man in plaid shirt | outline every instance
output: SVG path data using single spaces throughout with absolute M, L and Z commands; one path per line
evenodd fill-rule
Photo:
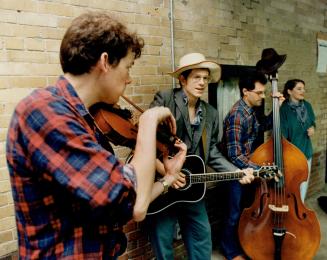
M 131 80 L 129 72 L 136 58 L 140 57 L 143 46 L 143 40 L 127 31 L 126 27 L 106 14 L 97 12 L 84 14 L 73 20 L 62 41 L 60 51 L 60 59 L 64 75 L 59 78 L 55 85 L 36 90 L 17 105 L 10 124 L 7 141 L 7 161 L 11 179 L 13 196 L 15 205 L 20 259 L 115 259 L 126 250 L 126 239 L 121 227 L 133 218 L 137 221 L 144 219 L 149 203 L 165 189 L 163 182 L 154 182 L 156 154 L 156 128 L 159 123 L 166 122 L 171 126 L 172 135 L 176 133 L 176 123 L 168 108 L 161 107 L 147 110 L 140 116 L 134 157 L 129 164 L 123 164 L 113 153 L 112 148 L 105 149 L 100 144 L 104 137 L 97 128 L 88 109 L 100 101 L 114 106 Z M 180 142 L 176 142 L 177 153 L 172 160 L 165 155 L 164 162 L 166 173 L 164 180 L 165 185 L 171 185 L 180 179 L 180 170 L 184 162 L 186 153 L 186 145 Z
M 267 80 L 264 74 L 258 72 L 254 72 L 240 78 L 239 85 L 241 99 L 236 102 L 226 116 L 224 122 L 224 128 L 222 142 L 226 157 L 236 166 L 241 169 L 250 167 L 256 169 L 261 167 L 250 161 L 250 156 L 258 146 L 258 142 L 257 138 L 260 131 L 265 131 L 271 129 L 273 121 L 272 113 L 268 116 L 258 116 L 256 108 L 262 105 L 265 94 Z M 229 198 L 228 202 L 229 209 L 222 233 L 221 246 L 223 254 L 227 260 L 239 260 L 246 259 L 238 240 L 237 229 L 240 216 L 242 211 L 241 204 L 241 199 L 244 192 L 241 184 L 237 181 L 232 181 L 227 184 L 229 189 Z M 273 95 L 283 102 L 284 98 L 280 92 Z

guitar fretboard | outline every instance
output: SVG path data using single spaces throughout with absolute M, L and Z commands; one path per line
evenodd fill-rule
M 214 173 L 196 174 L 186 175 L 186 179 L 191 183 L 196 183 L 213 182 L 231 180 L 238 180 L 242 178 L 245 175 L 244 172 L 240 171 L 235 171 L 237 172 L 230 172 Z M 253 173 L 254 177 L 258 177 L 259 171 L 257 170 L 256 169 Z

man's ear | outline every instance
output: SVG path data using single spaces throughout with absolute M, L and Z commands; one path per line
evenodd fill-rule
M 248 90 L 245 88 L 242 89 L 243 96 L 247 96 L 247 94 Z
M 97 65 L 98 65 L 100 70 L 105 71 L 106 71 L 110 69 L 109 58 L 108 54 L 107 52 L 103 52 L 101 55 Z
M 186 80 L 184 76 L 182 75 L 181 74 L 178 78 L 181 85 L 184 86 L 186 85 Z

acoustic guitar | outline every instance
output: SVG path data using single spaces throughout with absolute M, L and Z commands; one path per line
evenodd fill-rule
M 204 162 L 201 157 L 194 155 L 187 155 L 186 160 L 181 171 L 185 174 L 186 183 L 184 187 L 177 189 L 169 188 L 168 192 L 157 197 L 149 206 L 147 214 L 148 215 L 156 214 L 177 203 L 193 203 L 199 201 L 204 197 L 206 189 L 206 182 L 216 182 L 238 180 L 242 178 L 245 174 L 243 171 L 223 172 L 214 172 L 206 173 L 206 170 Z M 254 176 L 266 179 L 271 179 L 278 175 L 278 167 L 269 165 L 267 166 L 261 166 L 259 170 L 254 170 Z

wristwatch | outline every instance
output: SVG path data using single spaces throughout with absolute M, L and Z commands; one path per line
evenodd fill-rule
M 162 194 L 166 194 L 168 192 L 169 186 L 168 182 L 163 178 L 162 178 L 158 180 L 163 185 L 164 189 L 162 193 Z

